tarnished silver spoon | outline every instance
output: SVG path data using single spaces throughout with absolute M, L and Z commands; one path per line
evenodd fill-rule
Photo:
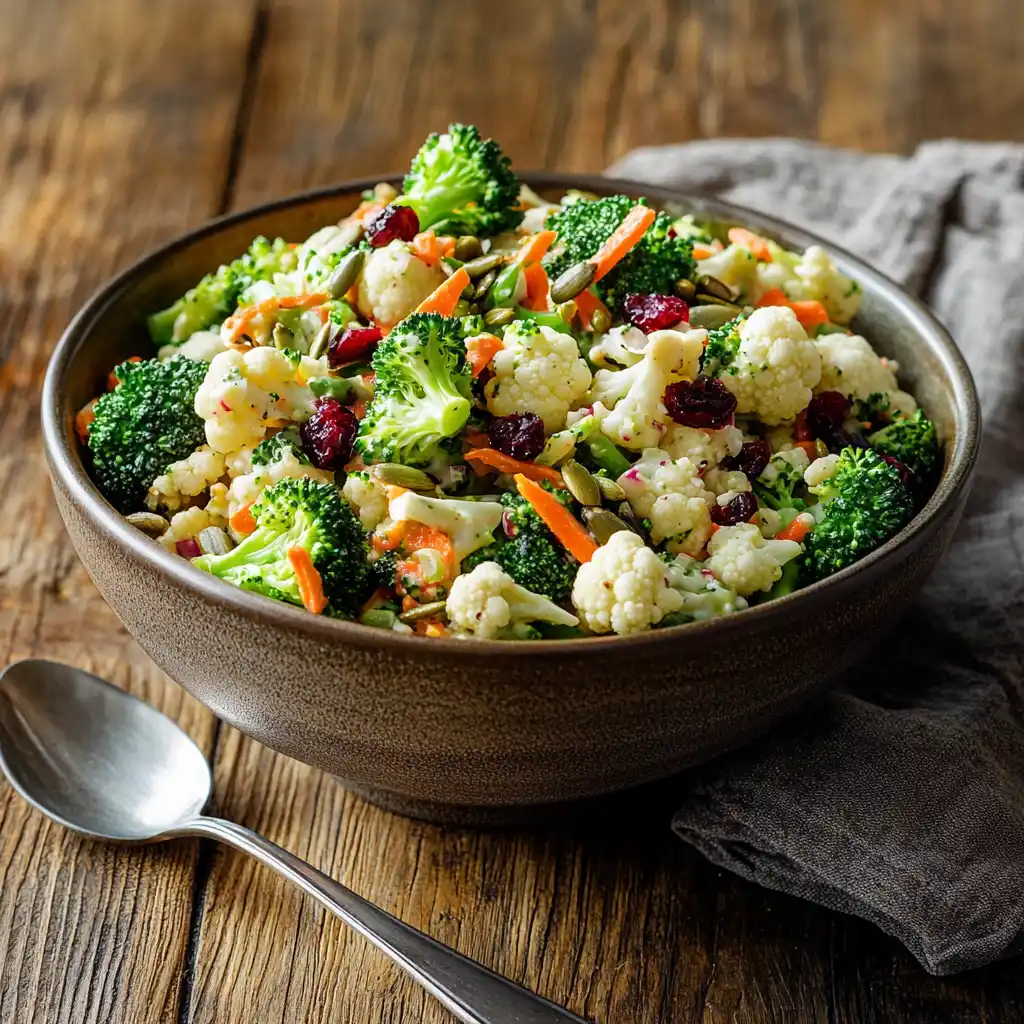
M 55 662 L 32 660 L 12 664 L 0 677 L 0 767 L 20 795 L 52 820 L 88 838 L 136 845 L 187 836 L 215 838 L 255 857 L 321 903 L 382 951 L 465 1024 L 587 1024 L 580 1018 L 517 985 L 408 926 L 269 840 L 235 823 L 201 814 L 211 795 L 212 777 L 204 754 L 174 722 L 150 706 L 89 673 Z

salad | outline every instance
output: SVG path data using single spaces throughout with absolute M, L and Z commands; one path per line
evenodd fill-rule
M 517 180 L 499 146 L 470 126 L 456 124 L 424 141 L 401 188 L 379 183 L 341 223 L 326 225 L 304 241 L 256 238 L 247 251 L 147 319 L 153 350 L 113 368 L 106 391 L 80 411 L 75 422 L 98 488 L 127 519 L 177 556 L 232 585 L 321 614 L 422 636 L 520 640 L 634 633 L 731 614 L 837 573 L 895 535 L 929 495 L 942 463 L 935 427 L 897 380 L 898 367 L 849 326 L 862 296 L 821 246 L 795 253 L 747 229 L 657 211 L 642 199 L 571 192 L 550 203 Z

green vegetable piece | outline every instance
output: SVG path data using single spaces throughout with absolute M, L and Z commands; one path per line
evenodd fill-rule
M 316 398 L 334 398 L 346 405 L 353 399 L 355 392 L 355 387 L 350 380 L 342 377 L 324 376 L 309 379 L 309 386 L 311 391 Z
M 912 417 L 897 419 L 887 426 L 871 434 L 867 439 L 875 449 L 898 460 L 905 465 L 911 474 L 912 488 L 919 500 L 933 484 L 939 472 L 942 456 L 934 423 L 925 417 L 919 408 Z
M 533 321 L 539 326 L 547 327 L 560 333 L 572 335 L 572 330 L 556 312 L 534 311 L 528 310 L 523 307 L 516 307 L 516 319 L 523 321 Z
M 301 464 L 309 464 L 309 459 L 304 453 L 298 429 L 294 427 L 288 427 L 261 441 L 253 451 L 251 458 L 253 466 L 264 466 L 281 460 L 287 453 L 291 453 Z
M 513 306 L 518 286 L 521 268 L 518 264 L 513 263 L 508 265 L 499 273 L 486 296 L 485 307 L 489 309 Z

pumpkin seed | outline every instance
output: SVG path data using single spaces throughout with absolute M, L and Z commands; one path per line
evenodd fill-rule
M 453 253 L 456 258 L 464 262 L 470 261 L 482 255 L 482 247 L 478 238 L 470 235 L 465 235 L 456 239 L 455 245 Z
M 608 312 L 601 308 L 596 308 L 591 316 L 591 328 L 594 333 L 603 334 L 607 332 L 611 326 L 611 318 Z
M 292 346 L 293 338 L 291 332 L 281 324 L 279 323 L 274 326 L 272 333 L 272 340 L 276 349 L 284 349 Z
M 453 317 L 458 318 L 468 315 L 469 303 L 465 298 L 459 300 L 453 310 L 452 315 Z
M 628 501 L 623 501 L 618 507 L 617 511 L 619 516 L 628 528 L 642 537 L 645 534 L 642 526 L 634 511 Z
M 698 292 L 695 297 L 695 304 L 708 304 L 724 306 L 735 311 L 733 315 L 737 315 L 742 310 L 740 306 L 734 303 L 726 301 L 715 295 L 705 292 Z
M 821 438 L 815 439 L 815 450 L 818 458 L 825 458 L 829 453 L 827 445 Z
M 203 554 L 221 555 L 225 554 L 233 548 L 234 544 L 231 538 L 221 527 L 211 526 L 202 530 L 198 537 L 199 546 Z
M 403 613 L 398 616 L 399 621 L 406 623 L 412 623 L 420 620 L 437 617 L 442 618 L 446 618 L 446 601 L 442 600 L 424 604 Z
M 484 315 L 484 321 L 488 326 L 497 327 L 506 325 L 515 319 L 516 312 L 513 308 L 501 307 L 487 311 Z
M 379 182 L 374 187 L 373 191 L 376 198 L 382 202 L 389 203 L 397 197 L 398 193 L 395 187 L 391 184 L 387 182 Z
M 689 323 L 692 328 L 700 328 L 708 330 L 716 329 L 733 319 L 739 312 L 738 308 L 718 303 L 691 306 L 689 310 Z
M 169 523 L 165 518 L 157 514 L 149 512 L 137 512 L 125 516 L 125 521 L 150 537 L 160 537 L 168 529 Z
M 500 266 L 504 261 L 504 256 L 499 253 L 493 253 L 488 255 L 480 256 L 464 264 L 462 269 L 465 269 L 471 280 L 479 278 Z
M 698 290 L 702 291 L 720 300 L 724 300 L 727 302 L 733 302 L 735 293 L 732 288 L 718 279 L 710 275 L 700 275 L 697 280 L 696 285 Z
M 341 299 L 356 282 L 365 260 L 365 255 L 363 251 L 357 249 L 341 259 L 329 277 L 325 285 L 325 290 L 332 299 Z
M 332 323 L 329 321 L 321 327 L 310 346 L 309 353 L 310 358 L 315 359 L 319 359 L 325 355 L 328 349 L 332 334 Z M 280 325 L 275 326 L 275 343 L 277 329 Z
M 564 483 L 572 496 L 584 506 L 599 506 L 601 502 L 601 493 L 597 484 L 589 471 L 570 457 L 560 468 Z
M 567 324 L 571 324 L 578 312 L 578 304 L 573 300 L 569 300 L 558 304 L 556 311 L 561 320 Z
M 481 299 L 486 295 L 496 279 L 497 275 L 497 269 L 492 269 L 479 278 L 473 292 L 474 299 Z
M 585 508 L 582 514 L 584 521 L 596 541 L 601 545 L 605 544 L 613 534 L 630 528 L 623 520 L 609 510 L 601 508 Z
M 679 297 L 688 302 L 693 300 L 696 292 L 696 286 L 692 281 L 686 278 L 683 278 L 675 282 L 674 288 L 675 294 Z
M 433 491 L 436 486 L 435 481 L 424 472 L 416 468 L 394 463 L 382 463 L 374 466 L 372 471 L 382 482 L 418 491 Z
M 570 300 L 588 287 L 593 282 L 596 271 L 595 265 L 588 261 L 582 261 L 565 270 L 551 285 L 551 298 L 556 304 Z
M 626 500 L 626 492 L 618 482 L 608 477 L 600 475 L 594 475 L 594 479 L 603 497 L 608 500 L 620 502 Z

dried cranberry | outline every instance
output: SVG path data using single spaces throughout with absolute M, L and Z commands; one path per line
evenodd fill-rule
M 663 401 L 669 414 L 674 421 L 684 426 L 702 429 L 717 429 L 730 425 L 738 400 L 718 378 L 698 376 L 694 381 L 680 381 L 667 387 L 663 397 Z
M 525 413 L 493 418 L 488 425 L 488 436 L 492 447 L 502 453 L 521 460 L 533 460 L 541 453 L 545 444 L 545 438 L 543 420 L 535 414 Z
M 808 424 L 808 410 L 805 409 L 796 415 L 793 426 L 793 436 L 796 441 L 809 441 L 814 440 L 813 434 Z
M 199 557 L 202 553 L 199 545 L 195 539 L 187 538 L 187 539 L 176 541 L 175 546 L 177 554 L 182 557 L 190 560 Z
M 748 521 L 758 509 L 758 501 L 751 492 L 739 492 L 725 506 L 715 502 L 711 507 L 710 513 L 712 521 L 719 526 L 729 526 Z
M 823 439 L 831 452 L 837 452 L 844 448 L 849 447 L 857 449 L 866 449 L 871 446 L 862 435 L 848 431 L 842 428 L 837 428 Z
M 902 462 L 894 457 L 884 453 L 878 452 L 880 458 L 886 463 L 892 466 L 897 470 L 904 485 L 909 484 L 911 475 L 909 468 Z
M 375 325 L 370 327 L 349 327 L 336 336 L 330 343 L 327 356 L 329 366 L 334 368 L 363 358 L 372 352 L 383 336 L 381 329 Z
M 380 248 L 394 240 L 411 241 L 419 232 L 419 219 L 415 211 L 409 206 L 389 204 L 371 220 L 365 229 L 366 236 L 372 247 Z
M 744 473 L 751 480 L 756 479 L 766 467 L 771 457 L 771 446 L 766 440 L 756 440 L 743 443 L 739 453 L 735 456 L 724 460 L 726 468 Z
M 824 438 L 841 427 L 850 411 L 851 403 L 847 397 L 837 391 L 826 391 L 812 398 L 807 408 L 806 423 L 812 435 L 811 439 Z
M 327 397 L 316 400 L 313 415 L 299 428 L 303 450 L 313 465 L 321 469 L 331 471 L 341 469 L 350 459 L 359 424 L 351 410 L 341 404 L 336 398 Z
M 652 294 L 647 295 L 634 293 L 626 296 L 622 305 L 624 319 L 646 333 L 668 328 L 682 321 L 688 321 L 688 305 L 684 300 L 676 296 Z

